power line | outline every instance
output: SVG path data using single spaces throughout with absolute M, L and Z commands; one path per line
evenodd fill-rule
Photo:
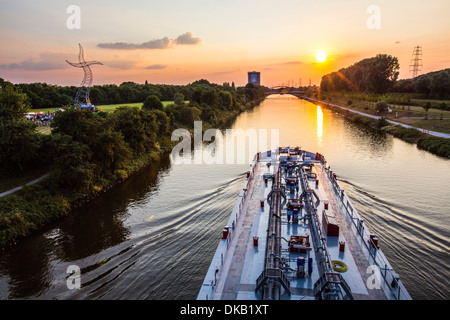
M 420 46 L 416 46 L 414 49 L 412 56 L 410 67 L 410 71 L 412 74 L 412 78 L 416 78 L 421 70 L 420 68 L 423 66 L 422 63 L 422 50 Z

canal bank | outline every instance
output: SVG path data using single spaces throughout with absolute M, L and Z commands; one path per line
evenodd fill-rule
M 41 229 L 46 225 L 59 218 L 69 214 L 72 210 L 82 207 L 102 194 L 122 183 L 135 174 L 151 164 L 160 160 L 161 156 L 169 154 L 177 142 L 171 141 L 170 136 L 161 136 L 149 152 L 136 155 L 122 170 L 118 170 L 116 175 L 108 179 L 101 179 L 97 181 L 93 191 L 86 193 L 64 193 L 54 189 L 51 179 L 51 172 L 39 180 L 11 190 L 0 197 L 0 249 L 4 250 L 15 245 L 24 238 Z M 214 123 L 203 121 L 203 131 L 215 126 L 224 127 L 231 123 L 243 112 L 251 110 L 262 102 L 264 98 L 249 101 L 238 110 L 216 110 L 217 117 Z M 193 131 L 193 125 L 188 127 L 184 124 L 174 123 L 178 127 Z
M 450 135 L 445 133 L 429 131 L 418 128 L 386 119 L 382 117 L 363 113 L 355 110 L 334 104 L 303 96 L 298 96 L 300 98 L 313 103 L 322 105 L 329 109 L 342 114 L 349 120 L 359 124 L 364 125 L 376 130 L 381 130 L 407 142 L 416 144 L 419 149 L 425 150 L 442 157 L 446 158 L 450 158 Z

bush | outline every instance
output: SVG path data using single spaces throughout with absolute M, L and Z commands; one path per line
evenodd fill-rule
M 153 95 L 149 95 L 144 101 L 142 108 L 142 109 L 147 110 L 153 110 L 155 109 L 163 111 L 164 109 L 162 102 L 161 102 L 157 96 Z
M 3 246 L 29 234 L 33 230 L 37 229 L 54 218 L 67 214 L 71 208 L 69 202 L 60 195 L 53 193 L 49 190 L 48 185 L 44 185 L 37 184 L 26 187 L 21 191 L 0 199 L 0 246 Z
M 193 126 L 194 122 L 201 120 L 200 115 L 201 115 L 201 111 L 196 103 L 190 103 L 189 106 L 183 105 L 176 105 L 172 104 L 166 107 L 169 114 L 173 114 L 174 121 L 180 124 L 189 126 Z
M 389 123 L 384 117 L 382 117 L 378 119 L 377 123 L 377 127 L 380 128 L 384 127 L 390 124 Z
M 429 137 L 427 138 L 422 138 L 418 140 L 417 145 L 419 149 L 422 149 L 433 153 L 440 156 L 446 157 L 450 157 L 450 139 L 443 138 L 439 137 Z
M 388 110 L 388 104 L 384 101 L 378 101 L 375 106 L 377 113 L 381 113 L 389 111 Z
M 158 110 L 153 110 L 149 112 L 153 115 L 154 115 L 155 119 L 158 129 L 158 136 L 161 137 L 165 135 L 169 132 L 170 128 L 170 119 L 165 112 Z
M 181 93 L 178 92 L 174 94 L 174 103 L 178 105 L 179 105 L 183 104 L 184 100 L 184 95 Z

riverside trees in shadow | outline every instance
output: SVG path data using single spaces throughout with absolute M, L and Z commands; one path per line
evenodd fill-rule
M 49 176 L 40 183 L 25 187 L 22 191 L 0 198 L 0 246 L 6 245 L 40 227 L 55 218 L 68 213 L 70 209 L 87 201 L 94 195 L 126 179 L 131 174 L 158 157 L 162 153 L 170 151 L 172 144 L 170 138 L 172 129 L 181 127 L 192 129 L 195 120 L 203 120 L 205 127 L 215 126 L 258 104 L 264 97 L 264 88 L 249 84 L 244 87 L 236 88 L 227 84 L 221 86 L 202 80 L 194 84 L 181 87 L 188 97 L 195 92 L 200 99 L 187 102 L 177 99 L 177 104 L 168 105 L 162 110 L 149 105 L 142 108 L 134 107 L 120 107 L 112 112 L 93 111 L 72 106 L 65 106 L 63 111 L 57 112 L 51 124 L 52 132 L 48 135 L 42 135 L 36 132 L 33 124 L 25 119 L 24 114 L 31 106 L 29 98 L 20 87 L 3 81 L 0 90 L 0 116 L 2 120 L 0 129 L 3 133 L 0 138 L 1 155 L 0 160 L 1 176 L 19 176 L 25 172 L 44 166 L 49 168 Z M 149 93 L 157 100 L 165 94 L 166 86 L 161 86 L 158 91 Z M 178 87 L 170 86 L 174 90 Z

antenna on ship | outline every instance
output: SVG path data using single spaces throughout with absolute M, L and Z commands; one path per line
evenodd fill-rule
M 416 78 L 421 70 L 420 67 L 422 67 L 422 50 L 420 46 L 416 46 L 413 51 L 410 67 L 410 71 L 412 74 L 412 78 Z

